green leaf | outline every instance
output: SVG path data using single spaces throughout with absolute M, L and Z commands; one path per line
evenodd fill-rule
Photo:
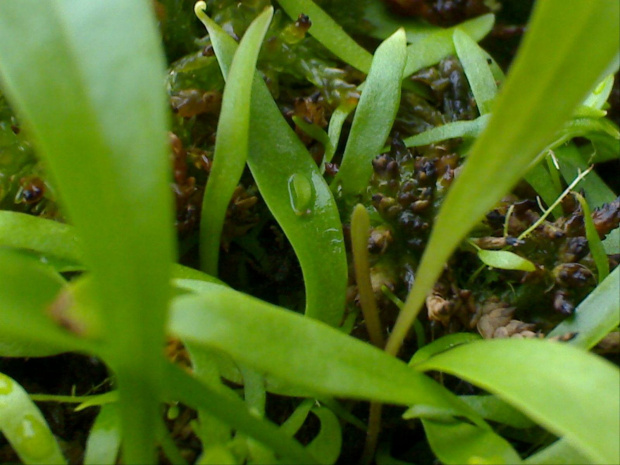
M 308 32 L 318 41 L 329 50 L 345 62 L 365 73 L 370 69 L 372 57 L 371 54 L 359 45 L 324 11 L 311 0 L 279 0 L 278 3 L 292 20 L 297 20 L 300 14 L 304 14 L 308 16 L 312 24 Z
M 611 93 L 613 88 L 614 78 L 614 74 L 608 74 L 598 85 L 586 99 L 583 103 L 583 105 L 596 109 L 602 109 L 607 102 Z
M 234 359 L 268 376 L 277 378 L 289 386 L 300 387 L 319 396 L 347 397 L 407 405 L 417 403 L 434 406 L 449 413 L 470 417 L 471 411 L 462 409 L 456 397 L 430 379 L 415 372 L 402 362 L 369 345 L 348 336 L 334 328 L 222 286 L 206 284 L 204 295 L 183 295 L 174 300 L 170 322 L 170 331 L 182 339 L 230 354 Z M 479 421 L 475 414 L 473 421 Z
M 582 465 L 589 462 L 588 458 L 576 450 L 571 446 L 567 440 L 563 439 L 559 439 L 552 444 L 548 446 L 527 458 L 523 463 L 534 465 Z
M 546 160 L 542 160 L 530 169 L 525 176 L 525 179 L 548 206 L 553 204 L 561 194 L 561 189 L 557 187 L 553 180 L 550 169 L 555 169 L 548 166 L 545 168 Z M 562 214 L 562 210 L 560 204 L 553 209 L 552 214 L 555 218 L 559 218 Z
M 478 334 L 472 333 L 454 333 L 442 337 L 424 346 L 415 352 L 409 363 L 410 366 L 414 366 L 427 360 L 437 354 L 445 351 L 462 344 L 465 344 L 482 339 Z
M 357 102 L 353 103 L 349 102 L 343 102 L 333 112 L 329 122 L 328 130 L 328 134 L 331 144 L 330 150 L 327 149 L 324 157 L 324 163 L 331 162 L 331 161 L 339 143 L 343 124 L 350 113 L 355 109 Z
M 67 215 L 75 226 L 83 245 L 85 260 L 97 283 L 97 297 L 105 311 L 106 323 L 114 337 L 110 354 L 121 392 L 121 424 L 126 436 L 124 458 L 126 462 L 148 463 L 155 460 L 155 436 L 163 355 L 159 349 L 164 337 L 164 325 L 170 289 L 168 283 L 173 252 L 172 203 L 168 184 L 170 171 L 166 133 L 167 110 L 162 81 L 164 62 L 154 14 L 149 2 L 114 0 L 84 4 L 78 0 L 48 1 L 44 8 L 35 0 L 0 3 L 0 76 L 5 94 L 23 122 L 58 191 Z
M 593 347 L 599 342 L 611 331 L 620 324 L 620 304 L 618 300 L 620 293 L 620 267 L 616 267 L 614 271 L 588 295 L 586 299 L 577 307 L 573 315 L 566 319 L 552 330 L 547 337 L 560 336 L 569 333 L 576 333 L 575 337 L 566 343 L 588 350 Z
M 536 4 L 528 31 L 507 80 L 494 105 L 494 110 L 486 129 L 476 141 L 461 172 L 451 187 L 437 218 L 428 244 L 418 269 L 416 282 L 398 319 L 387 345 L 388 352 L 396 353 L 425 300 L 426 295 L 443 269 L 444 264 L 467 233 L 494 204 L 513 187 L 526 172 L 530 164 L 554 139 L 556 134 L 599 80 L 610 72 L 618 56 L 619 2 L 604 0 L 577 3 L 574 8 L 567 9 L 562 0 L 548 0 Z
M 458 121 L 447 123 L 441 126 L 435 127 L 416 135 L 407 138 L 403 141 L 407 147 L 414 147 L 427 145 L 440 142 L 449 139 L 457 138 L 461 137 L 472 138 L 478 137 L 487 124 L 491 115 L 484 115 L 472 121 Z
M 421 419 L 431 448 L 439 460 L 446 465 L 471 463 L 480 464 L 521 464 L 520 458 L 508 441 L 490 430 L 483 429 L 468 423 L 458 421 L 446 422 L 429 419 Z
M 220 244 L 222 231 L 228 205 L 240 179 L 247 160 L 252 83 L 259 51 L 273 14 L 273 8 L 268 8 L 254 20 L 247 30 L 234 56 L 222 98 L 222 105 L 218 123 L 213 163 L 203 198 L 200 228 L 200 248 L 202 269 L 212 275 L 217 275 Z
M 74 229 L 68 225 L 22 213 L 7 211 L 0 211 L 0 246 L 32 250 L 42 254 L 53 256 L 77 263 L 81 262 L 83 258 L 78 244 L 79 240 Z
M 536 269 L 535 265 L 530 261 L 510 251 L 492 250 L 481 250 L 483 249 L 477 251 L 478 256 L 482 262 L 491 267 L 509 270 L 518 270 L 531 272 Z
M 316 457 L 320 464 L 334 464 L 338 458 L 341 452 L 342 442 L 342 430 L 337 416 L 329 409 L 325 407 L 316 407 L 311 410 L 313 414 L 317 416 L 320 422 L 320 430 L 316 437 L 308 444 L 307 449 L 312 455 Z
M 476 104 L 481 116 L 490 112 L 492 103 L 497 93 L 497 85 L 494 77 L 487 60 L 486 54 L 476 42 L 465 32 L 458 28 L 454 31 L 453 40 L 457 55 L 462 65 L 474 97 Z
M 120 447 L 121 437 L 118 407 L 118 404 L 107 404 L 102 406 L 89 433 L 84 458 L 84 465 L 113 465 L 117 462 L 117 458 Z
M 449 351 L 440 354 L 417 366 L 420 371 L 437 370 L 452 374 L 481 387 L 503 399 L 555 434 L 564 437 L 571 445 L 597 463 L 616 463 L 620 461 L 619 450 L 620 426 L 620 399 L 617 394 L 620 389 L 620 377 L 617 368 L 602 358 L 560 343 L 540 340 L 487 340 L 459 346 Z
M 407 61 L 403 75 L 408 76 L 424 68 L 435 64 L 447 56 L 456 53 L 453 41 L 453 35 L 455 30 L 459 28 L 475 41 L 481 40 L 492 29 L 495 19 L 493 14 L 487 14 L 464 22 L 454 27 L 444 29 L 440 29 L 426 34 L 419 35 L 414 42 L 407 47 Z
M 255 77 L 252 92 L 252 98 L 248 163 L 263 198 L 294 248 L 302 269 L 306 291 L 306 315 L 336 326 L 340 325 L 343 316 L 347 277 L 346 257 L 341 224 L 337 208 L 331 192 L 315 163 L 297 136 L 282 116 L 263 80 Z M 237 43 L 205 14 L 201 19 L 207 28 L 223 74 L 227 75 Z M 299 194 L 295 185 L 310 195 L 304 195 L 307 205 L 295 204 L 290 196 Z
M 401 82 L 405 57 L 405 36 L 403 30 L 399 30 L 381 44 L 375 52 L 374 58 L 357 107 L 341 165 L 338 173 L 332 184 L 332 189 L 341 184 L 343 195 L 353 195 L 361 193 L 366 187 L 372 174 L 372 160 L 380 153 L 394 122 L 400 102 Z
M 42 414 L 29 397 L 25 390 L 16 382 L 4 374 L 0 372 L 0 430 L 11 445 L 23 463 L 28 464 L 66 464 L 59 447 Z
M 37 259 L 14 250 L 0 248 L 0 323 L 0 356 L 9 357 L 27 357 L 46 356 L 74 350 L 93 348 L 91 346 L 63 330 L 51 319 L 54 312 L 54 302 L 66 282 L 50 267 L 42 263 Z
M 517 428 L 530 428 L 534 426 L 534 422 L 510 405 L 495 396 L 487 395 L 468 395 L 466 396 L 459 396 L 461 400 L 466 403 L 480 414 L 485 419 Z
M 261 442 L 292 463 L 299 463 L 310 464 L 317 463 L 316 459 L 297 442 L 284 433 L 275 425 L 265 420 L 257 418 L 247 410 L 245 403 L 230 391 L 218 392 L 211 387 L 202 383 L 175 365 L 169 364 L 166 370 L 166 385 L 167 395 L 171 400 L 180 401 L 189 406 L 209 412 L 223 422 L 235 428 L 241 432 Z
M 590 252 L 597 268 L 599 285 L 609 274 L 609 260 L 605 251 L 603 245 L 596 228 L 593 222 L 591 212 L 588 204 L 583 196 L 578 193 L 574 193 L 575 196 L 582 207 L 584 224 Z

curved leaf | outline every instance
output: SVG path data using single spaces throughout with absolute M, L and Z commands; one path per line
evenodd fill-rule
M 620 397 L 620 376 L 617 368 L 602 358 L 560 343 L 540 340 L 519 340 L 505 339 L 481 341 L 459 346 L 449 351 L 438 354 L 415 368 L 423 371 L 438 370 L 452 374 L 479 386 L 505 400 L 554 433 L 565 438 L 574 447 L 598 463 L 618 463 L 620 459 Z
M 292 20 L 296 20 L 302 14 L 307 15 L 312 23 L 309 32 L 313 37 L 334 54 L 345 62 L 365 73 L 367 73 L 371 65 L 372 55 L 358 44 L 324 11 L 320 7 L 310 0 L 279 0 L 278 2 Z
M 224 89 L 222 104 L 217 130 L 213 164 L 210 172 L 203 199 L 200 229 L 200 249 L 202 269 L 212 275 L 217 275 L 221 235 L 227 208 L 234 191 L 241 177 L 247 158 L 252 82 L 259 51 L 273 14 L 273 8 L 268 8 L 252 22 L 243 37 L 231 64 L 229 78 Z
M 290 386 L 301 387 L 314 394 L 375 400 L 387 403 L 409 405 L 418 403 L 433 406 L 449 414 L 458 414 L 479 422 L 479 417 L 468 409 L 464 409 L 456 397 L 430 379 L 412 370 L 404 363 L 369 345 L 348 336 L 322 323 L 272 305 L 222 286 L 205 284 L 210 290 L 202 295 L 183 295 L 174 300 L 170 321 L 170 331 L 183 339 L 228 353 L 236 360 L 266 375 L 275 377 Z
M 458 465 L 467 463 L 486 464 L 517 464 L 521 463 L 520 457 L 512 447 L 510 443 L 492 431 L 480 428 L 468 423 L 456 421 L 446 422 L 429 419 L 422 419 L 423 426 L 432 450 L 442 463 L 449 465 L 454 464 Z
M 0 430 L 23 462 L 27 464 L 39 464 L 46 465 L 65 464 L 66 462 L 54 437 L 40 411 L 30 399 L 25 391 L 19 384 L 9 377 L 0 372 Z
M 400 101 L 402 72 L 405 62 L 405 35 L 402 29 L 396 32 L 382 43 L 377 49 L 355 113 L 351 129 L 339 171 L 332 184 L 332 189 L 340 184 L 344 195 L 353 195 L 361 193 L 366 187 L 372 173 L 372 160 L 379 155 L 394 122 Z
M 454 31 L 458 28 L 462 30 L 475 41 L 481 40 L 492 28 L 495 20 L 494 15 L 490 13 L 464 22 L 452 28 L 441 29 L 425 34 L 418 36 L 416 40 L 407 47 L 407 62 L 403 73 L 405 77 L 410 75 L 425 67 L 434 65 L 447 56 L 455 53 L 453 38 Z
M 340 219 L 333 197 L 318 168 L 303 145 L 284 119 L 262 79 L 255 78 L 253 83 L 248 163 L 263 198 L 294 248 L 302 269 L 306 290 L 306 315 L 336 326 L 340 325 L 343 315 L 347 276 L 346 256 Z M 233 55 L 237 46 L 236 42 L 205 14 L 201 19 L 207 28 L 224 76 L 228 74 Z M 295 184 L 302 187 L 305 192 L 306 203 L 301 207 L 293 202 L 291 190 Z

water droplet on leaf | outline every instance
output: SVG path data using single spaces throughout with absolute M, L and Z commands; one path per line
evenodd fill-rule
M 314 189 L 311 180 L 306 176 L 299 174 L 293 174 L 288 181 L 289 198 L 290 198 L 291 205 L 296 214 L 300 216 L 312 213 L 310 207 L 312 206 L 314 199 Z

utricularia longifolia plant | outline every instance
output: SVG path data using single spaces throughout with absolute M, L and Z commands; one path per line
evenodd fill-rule
M 493 57 L 477 43 L 490 33 L 497 39 L 519 30 L 495 22 L 519 1 L 427 2 L 317 0 L 105 1 L 0 1 L 0 432 L 0 462 L 105 464 L 126 463 L 400 463 L 619 463 L 619 373 L 609 353 L 619 349 L 619 202 L 604 173 L 620 158 L 618 126 L 607 116 L 619 54 L 619 3 L 614 0 L 536 2 L 516 57 Z M 43 392 L 13 369 L 31 359 L 68 353 L 69 359 L 104 364 L 108 376 L 68 391 Z M 91 415 L 83 442 L 59 428 L 46 406 L 67 405 L 68 416 Z

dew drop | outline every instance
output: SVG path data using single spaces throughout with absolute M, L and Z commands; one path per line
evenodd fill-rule
M 304 216 L 311 213 L 311 208 L 314 198 L 314 189 L 311 181 L 306 176 L 299 174 L 293 174 L 288 181 L 288 189 L 291 206 L 297 215 Z
M 18 428 L 17 433 L 19 440 L 19 454 L 32 460 L 37 460 L 45 458 L 53 453 L 55 444 L 53 437 L 45 424 L 35 416 L 30 414 L 26 414 Z
M 6 395 L 10 394 L 13 390 L 13 381 L 7 376 L 1 373 L 0 374 L 0 395 Z

